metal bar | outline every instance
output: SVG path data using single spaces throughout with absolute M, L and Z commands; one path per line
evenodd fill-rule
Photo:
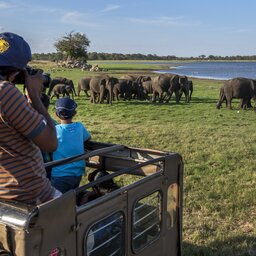
M 122 233 L 120 231 L 118 234 L 117 232 L 114 236 L 110 237 L 110 238 L 99 245 L 91 250 L 90 252 L 89 250 L 89 254 L 90 254 L 98 249 L 102 247 L 117 237 Z
M 114 251 L 114 252 L 107 256 L 112 256 L 116 255 L 119 250 L 120 252 L 120 248 L 118 248 L 118 249 Z
M 53 168 L 53 167 L 65 164 L 70 163 L 81 160 L 91 157 L 106 153 L 108 153 L 119 150 L 124 149 L 125 146 L 121 145 L 115 145 L 113 146 L 109 146 L 109 147 L 96 150 L 86 153 L 86 152 L 79 155 L 74 156 L 59 160 L 56 160 L 51 162 L 45 163 L 45 168 Z
M 141 218 L 134 222 L 133 224 L 136 225 L 140 222 L 145 219 L 151 215 L 155 212 L 159 210 L 158 208 L 154 209 L 152 211 L 145 215 Z
M 92 230 L 92 234 L 95 234 L 103 229 L 104 229 L 116 222 L 120 220 L 122 217 L 121 216 L 117 218 L 119 219 L 114 219 L 114 220 L 99 228 L 94 230 L 93 232 Z
M 99 184 L 102 182 L 103 182 L 121 175 L 127 173 L 128 173 L 138 168 L 140 168 L 147 165 L 151 164 L 155 162 L 162 161 L 164 160 L 166 156 L 163 156 L 155 159 L 151 159 L 143 163 L 140 163 L 131 167 L 128 167 L 115 172 L 116 173 L 114 173 L 104 176 L 103 177 L 89 183 L 76 189 L 77 194 L 78 193 L 83 191 L 84 190 Z
M 153 224 L 143 231 L 135 236 L 134 238 L 133 236 L 133 240 L 135 240 L 146 232 L 153 228 L 155 226 L 159 226 L 159 222 L 157 222 Z

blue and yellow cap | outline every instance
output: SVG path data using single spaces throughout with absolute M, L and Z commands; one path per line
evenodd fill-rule
M 27 63 L 31 60 L 31 50 L 27 42 L 20 36 L 16 34 L 8 32 L 3 32 L 5 33 L 0 33 L 0 66 L 8 66 L 13 67 L 18 69 L 22 69 L 26 67 Z
M 77 107 L 77 105 L 75 101 L 68 97 L 64 97 L 57 100 L 55 106 L 57 115 L 61 118 L 64 119 L 68 119 L 72 118 L 74 114 Z

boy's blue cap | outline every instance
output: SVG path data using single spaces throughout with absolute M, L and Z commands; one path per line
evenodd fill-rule
M 59 99 L 58 99 L 55 106 L 57 115 L 61 118 L 65 119 L 69 119 L 73 117 L 75 110 L 77 107 L 77 105 L 75 101 L 68 97 L 64 97 Z
M 0 66 L 7 66 L 14 67 L 18 69 L 22 69 L 26 67 L 27 63 L 31 60 L 31 50 L 28 44 L 23 38 L 16 34 L 8 32 L 3 32 L 5 33 L 0 33 Z

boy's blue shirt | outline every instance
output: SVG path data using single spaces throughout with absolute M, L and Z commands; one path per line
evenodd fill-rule
M 81 154 L 84 152 L 84 142 L 90 138 L 90 134 L 81 122 L 74 122 L 70 124 L 59 124 L 55 126 L 57 134 L 58 142 L 58 146 L 57 150 L 53 154 L 53 160 L 57 160 Z M 52 176 L 58 177 L 67 176 L 82 176 L 85 171 L 85 160 L 79 161 L 63 165 L 52 168 Z

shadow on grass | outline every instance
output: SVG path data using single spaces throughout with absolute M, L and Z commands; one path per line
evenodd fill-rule
M 182 256 L 225 256 L 223 255 L 232 256 L 255 256 L 256 254 L 256 237 L 254 236 L 237 236 L 239 237 L 230 238 L 223 241 L 217 240 L 213 242 L 207 246 L 198 246 L 187 242 L 183 242 L 182 249 Z
M 191 102 L 190 100 L 189 104 L 192 103 L 190 104 L 197 103 L 212 103 L 216 104 L 218 101 L 218 99 L 214 99 L 205 97 L 204 98 L 192 97 Z M 181 102 L 185 100 L 183 99 L 181 99 Z
M 176 104 L 176 102 L 175 101 L 171 101 L 167 103 L 152 102 L 147 100 L 143 101 L 138 101 L 134 100 L 128 101 L 121 100 L 119 101 L 113 101 L 114 104 L 125 104 L 125 103 L 129 105 L 149 105 L 158 106 L 173 105 L 177 105 L 181 103 Z

